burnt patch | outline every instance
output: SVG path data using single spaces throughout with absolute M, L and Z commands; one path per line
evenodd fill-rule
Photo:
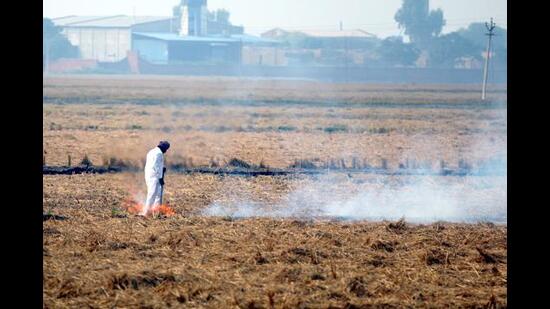
M 43 221 L 51 220 L 60 221 L 64 221 L 69 219 L 69 218 L 64 216 L 51 214 L 43 214 Z
M 349 291 L 353 294 L 358 297 L 362 297 L 369 296 L 369 294 L 367 288 L 366 283 L 363 277 L 353 277 L 348 283 L 347 287 Z
M 424 257 L 426 264 L 430 266 L 430 265 L 445 264 L 449 264 L 448 254 L 447 254 L 443 251 L 439 249 L 432 249 L 428 251 L 427 251 Z
M 233 158 L 225 165 L 228 167 L 233 167 L 244 168 L 248 169 L 252 167 L 252 165 L 240 159 L 234 158 Z
M 394 241 L 390 242 L 386 242 L 378 240 L 370 246 L 376 250 L 382 250 L 388 252 L 392 252 L 394 251 L 397 244 L 398 243 Z
M 310 250 L 302 248 L 293 248 L 289 250 L 290 253 L 301 256 L 306 256 L 310 254 Z
M 115 275 L 110 279 L 109 284 L 109 288 L 116 290 L 123 290 L 130 289 L 138 290 L 141 288 L 155 287 L 161 284 L 169 282 L 177 282 L 177 278 L 171 274 L 160 274 L 148 271 L 145 271 L 138 275 L 129 275 L 125 273 L 120 275 Z
M 502 263 L 504 259 L 499 255 L 492 253 L 488 252 L 480 247 L 476 247 L 477 252 L 478 250 L 479 255 L 478 260 L 479 262 L 493 264 Z
M 386 227 L 387 230 L 395 233 L 400 234 L 404 233 L 407 229 L 407 225 L 404 219 L 405 218 L 403 218 L 398 221 L 394 223 L 393 222 L 388 224 Z
M 110 242 L 108 243 L 107 244 L 107 249 L 116 251 L 117 250 L 122 250 L 127 248 L 131 246 L 127 243 L 121 242 Z
M 374 257 L 370 259 L 365 263 L 368 265 L 375 267 L 383 267 L 388 266 L 393 264 L 389 262 L 388 262 L 384 256 L 374 256 Z
M 257 253 L 254 258 L 255 262 L 259 265 L 268 264 L 269 262 L 269 260 L 263 256 L 260 252 L 257 252 Z

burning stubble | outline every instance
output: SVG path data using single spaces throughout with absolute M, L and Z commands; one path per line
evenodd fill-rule
M 396 220 L 403 218 L 410 222 L 427 223 L 441 221 L 469 223 L 483 221 L 507 224 L 507 156 L 506 141 L 496 150 L 492 142 L 497 136 L 489 132 L 482 138 L 472 139 L 469 143 L 468 151 L 464 153 L 464 157 L 479 157 L 490 158 L 479 163 L 475 168 L 478 172 L 464 176 L 438 176 L 429 171 L 418 171 L 417 175 L 411 176 L 364 175 L 358 174 L 328 173 L 302 182 L 276 204 L 250 200 L 251 192 L 232 197 L 231 202 L 215 201 L 202 211 L 203 216 L 226 216 L 239 218 L 256 217 L 269 217 L 310 219 L 314 217 L 319 218 L 339 218 L 349 220 Z M 496 118 L 492 121 L 501 120 L 506 128 L 507 118 L 505 104 L 495 102 Z M 427 149 L 436 149 L 438 145 L 423 138 L 421 145 Z M 410 156 L 415 157 L 416 153 L 404 153 L 404 158 Z M 443 160 L 440 169 L 446 167 Z M 341 194 L 341 190 L 348 190 L 345 194 Z M 349 190 L 349 183 L 353 189 Z M 413 138 L 410 143 L 415 143 Z
M 477 177 L 417 176 L 397 176 L 332 174 L 313 178 L 303 182 L 275 204 L 242 199 L 253 194 L 242 194 L 228 202 L 214 202 L 202 211 L 203 216 L 227 216 L 236 218 L 257 217 L 269 217 L 307 219 L 316 218 L 338 218 L 348 220 L 397 220 L 404 217 L 408 222 L 426 223 L 439 221 L 458 222 L 468 222 L 489 221 L 497 223 L 505 223 L 507 218 L 506 183 L 506 176 Z

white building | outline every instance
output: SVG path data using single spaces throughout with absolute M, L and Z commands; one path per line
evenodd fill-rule
M 181 19 L 180 36 L 205 36 L 208 34 L 207 27 L 207 17 L 208 13 L 206 0 L 183 0 L 180 5 L 181 15 Z
M 104 62 L 115 62 L 126 58 L 128 51 L 132 51 L 132 32 L 172 32 L 176 27 L 176 20 L 172 17 L 136 16 L 114 15 L 116 16 L 69 16 L 52 19 L 53 23 L 62 28 L 62 32 L 72 44 L 79 47 L 81 58 L 86 59 L 92 59 Z

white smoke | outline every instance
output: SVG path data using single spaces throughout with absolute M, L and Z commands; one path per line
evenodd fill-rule
M 201 212 L 208 216 L 228 216 L 236 218 L 257 217 L 299 218 L 338 218 L 348 220 L 397 220 L 404 217 L 407 221 L 420 223 L 440 221 L 457 222 L 469 222 L 488 221 L 505 223 L 507 218 L 506 176 L 483 177 L 479 176 L 460 177 L 440 176 L 369 176 L 367 181 L 343 174 L 328 174 L 309 181 L 292 191 L 281 201 L 274 204 L 255 202 L 248 199 L 236 199 L 231 202 L 215 202 Z M 356 193 L 343 192 L 351 189 L 356 181 Z
M 331 173 L 305 180 L 290 179 L 285 181 L 296 184 L 295 188 L 276 202 L 256 201 L 252 190 L 241 190 L 229 200 L 216 201 L 201 211 L 202 215 L 240 218 L 263 217 L 308 219 L 313 218 L 338 218 L 348 220 L 397 220 L 403 218 L 410 222 L 427 223 L 439 221 L 458 222 L 473 222 L 488 221 L 498 223 L 507 223 L 507 165 L 506 132 L 507 112 L 505 103 L 497 102 L 493 108 L 493 121 L 499 120 L 504 126 L 504 132 L 493 132 L 484 127 L 486 123 L 480 123 L 480 128 L 470 127 L 484 133 L 471 135 L 471 140 L 461 155 L 470 160 L 484 159 L 471 171 L 474 175 L 464 176 L 436 176 L 431 169 L 413 176 L 396 176 Z M 411 146 L 411 153 L 404 152 L 401 162 L 408 158 L 419 159 L 416 155 L 430 153 L 437 149 L 441 149 L 440 140 L 411 136 L 407 141 Z M 348 153 L 343 153 L 343 157 L 349 157 Z M 434 152 L 435 157 L 441 155 Z M 422 152 L 423 147 L 428 150 Z

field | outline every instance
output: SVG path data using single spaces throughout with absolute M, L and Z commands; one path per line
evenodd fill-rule
M 62 217 L 44 222 L 44 302 L 46 308 L 115 307 L 302 308 L 507 307 L 507 277 L 506 176 L 447 177 L 443 176 L 385 176 L 343 172 L 336 168 L 324 176 L 242 177 L 168 173 L 164 198 L 176 215 L 141 219 L 124 210 L 128 201 L 142 198 L 145 188 L 141 173 L 124 173 L 93 175 L 44 175 L 44 213 Z M 111 158 L 142 168 L 146 152 L 164 138 L 173 144 L 166 157 L 167 163 L 191 166 L 224 166 L 233 158 L 273 168 L 287 168 L 300 159 L 321 167 L 381 166 L 391 172 L 411 163 L 430 170 L 467 164 L 475 168 L 507 158 L 506 87 L 491 87 L 488 103 L 480 103 L 478 85 L 400 85 L 332 84 L 303 81 L 265 80 L 243 80 L 232 78 L 133 77 L 68 76 L 44 78 L 43 127 L 45 165 L 77 164 L 86 155 L 94 165 L 107 164 Z M 388 215 L 384 208 L 364 206 L 384 202 L 399 210 Z

